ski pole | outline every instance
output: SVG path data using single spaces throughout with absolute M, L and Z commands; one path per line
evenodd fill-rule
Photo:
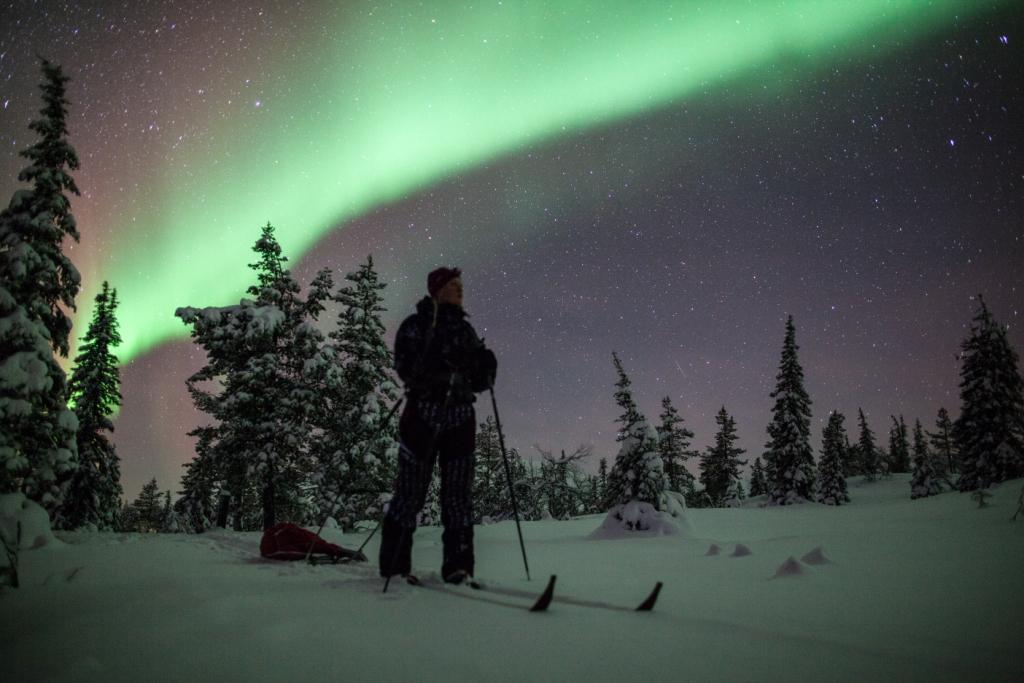
M 511 468 L 506 450 L 493 386 L 490 389 L 492 403 L 492 407 L 499 439 L 499 443 L 503 457 L 505 471 L 507 477 L 519 541 L 525 569 L 527 580 L 531 580 L 522 532 L 518 507 L 514 491 Z
M 361 460 L 379 434 L 387 425 L 405 400 L 404 396 L 396 402 L 385 418 L 382 425 L 372 438 L 367 440 L 366 445 L 357 460 Z M 342 492 L 339 492 L 334 495 L 330 505 L 330 509 L 332 514 Z M 311 562 L 311 558 L 316 538 L 310 540 L 311 542 L 306 557 L 306 562 Z M 326 515 L 323 520 L 316 533 L 316 537 L 319 537 L 326 523 L 327 517 L 331 515 Z

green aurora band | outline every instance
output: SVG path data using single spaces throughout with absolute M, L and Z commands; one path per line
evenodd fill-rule
M 560 2 L 479 3 L 474 9 L 447 2 L 370 11 L 327 16 L 299 52 L 275 56 L 272 71 L 288 76 L 264 91 L 266 106 L 242 123 L 210 115 L 208 144 L 184 148 L 188 171 L 170 164 L 140 184 L 145 210 L 116 226 L 113 234 L 145 236 L 104 253 L 79 301 L 76 330 L 90 317 L 94 294 L 104 278 L 118 288 L 123 342 L 118 354 L 123 363 L 163 342 L 187 336 L 188 329 L 172 315 L 176 307 L 235 304 L 251 280 L 251 247 L 262 224 L 273 223 L 286 254 L 295 262 L 329 232 L 368 211 L 505 154 L 561 136 L 665 106 L 781 61 L 794 62 L 810 73 L 850 54 L 893 48 L 950 20 L 992 5 L 971 0 L 858 0 L 854 2 L 717 0 L 702 7 L 692 2 Z

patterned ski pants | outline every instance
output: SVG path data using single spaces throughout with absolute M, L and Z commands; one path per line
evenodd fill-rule
M 474 563 L 472 517 L 472 490 L 475 454 L 475 416 L 472 406 L 452 406 L 442 416 L 436 406 L 410 401 L 403 412 L 399 425 L 400 445 L 398 469 L 394 493 L 382 526 L 382 540 L 379 559 L 381 575 L 406 574 L 411 570 L 411 551 L 417 516 L 424 505 L 432 477 L 435 461 L 439 461 L 441 484 L 441 515 L 444 531 L 442 536 L 444 551 L 442 574 L 447 575 L 458 568 L 473 574 Z

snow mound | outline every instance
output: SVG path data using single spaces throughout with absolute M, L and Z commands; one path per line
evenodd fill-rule
M 651 504 L 635 501 L 631 501 L 625 504 L 616 505 L 608 512 L 601 526 L 587 537 L 592 540 L 598 540 L 679 535 L 679 530 L 671 520 L 671 516 L 656 510 Z
M 20 550 L 24 550 L 40 548 L 57 542 L 52 533 L 49 516 L 45 510 L 35 502 L 28 499 L 20 492 L 0 495 L 0 532 L 7 543 L 13 547 L 18 536 L 18 524 L 21 528 Z
M 752 555 L 752 551 L 746 545 L 737 543 L 734 550 L 732 554 L 733 557 L 742 557 Z
M 809 565 L 819 565 L 830 564 L 833 562 L 824 555 L 822 546 L 817 546 L 812 550 L 805 554 L 801 559 L 802 562 Z
M 711 544 L 708 549 L 706 556 L 716 556 L 720 554 L 720 547 L 716 544 Z
M 775 573 L 773 578 L 779 578 L 803 575 L 805 571 L 798 561 L 793 557 L 791 556 L 781 564 Z

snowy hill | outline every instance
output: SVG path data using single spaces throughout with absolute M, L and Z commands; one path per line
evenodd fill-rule
M 658 579 L 666 583 L 655 613 L 637 614 L 554 603 L 548 613 L 535 614 L 395 583 L 385 596 L 371 567 L 319 566 L 265 561 L 258 557 L 259 533 L 216 532 L 193 536 L 75 533 L 21 555 L 21 588 L 0 593 L 0 671 L 6 681 L 264 680 L 501 681 L 759 680 L 1024 681 L 1018 624 L 1023 609 L 1024 521 L 1011 522 L 1023 481 L 1011 481 L 996 489 L 987 509 L 978 509 L 968 495 L 953 493 L 911 501 L 906 475 L 874 483 L 851 480 L 851 506 L 690 510 L 688 534 L 629 540 L 587 540 L 602 518 L 527 523 L 523 526 L 534 581 L 526 583 L 513 524 L 477 527 L 478 575 L 485 581 L 540 591 L 548 574 L 558 574 L 558 593 L 628 605 L 637 603 Z M 413 564 L 427 575 L 440 563 L 440 529 L 418 530 Z M 820 545 L 828 564 L 799 561 Z M 365 536 L 326 535 L 331 540 L 355 547 Z M 797 573 L 773 578 L 790 557 Z M 750 555 L 734 556 L 737 543 L 749 548 Z

